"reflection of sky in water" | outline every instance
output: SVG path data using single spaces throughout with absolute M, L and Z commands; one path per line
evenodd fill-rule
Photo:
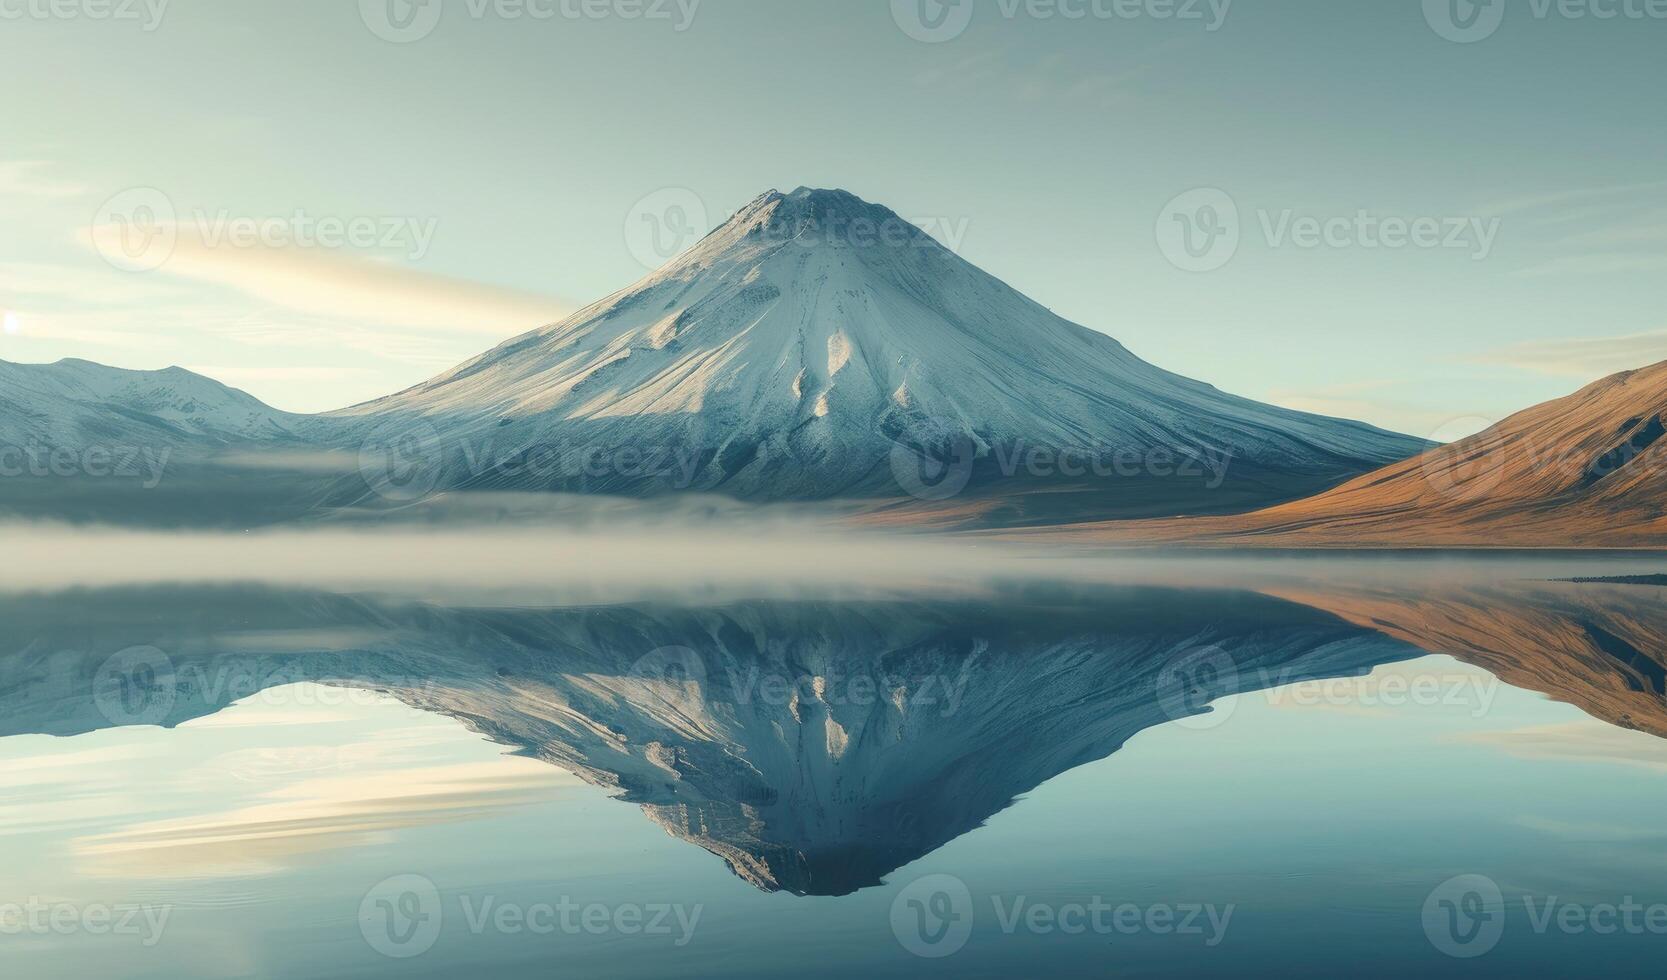
M 130 937 L 7 936 L 6 957 L 14 976 L 240 976 L 693 976 L 1140 975 L 1166 971 L 1332 975 L 1345 964 L 1352 973 L 1560 972 L 1599 957 L 1611 973 L 1653 970 L 1660 936 L 1536 935 L 1518 897 L 1523 892 L 1570 901 L 1667 901 L 1667 865 L 1654 828 L 1667 800 L 1667 742 L 1605 725 L 1444 657 L 1378 668 L 1371 677 L 1250 694 L 1218 704 L 1215 715 L 1141 732 L 1121 752 L 1053 779 L 979 829 L 890 875 L 887 886 L 836 899 L 763 894 L 732 875 L 712 854 L 668 836 L 638 810 L 546 764 L 510 754 L 448 720 L 372 695 L 298 686 L 266 694 L 172 732 L 130 728 L 63 740 L 29 736 L 0 740 L 0 851 L 13 899 L 175 905 L 162 942 L 148 950 Z M 1209 949 L 1201 936 L 1006 934 L 993 902 L 1235 905 L 1222 943 Z M 474 933 L 461 902 L 679 905 L 700 915 L 691 941 L 679 948 L 676 935 Z M 1433 886 L 1468 871 L 1497 879 L 1507 896 L 1506 933 L 1497 950 L 1470 965 L 1438 955 L 1426 941 L 1419 910 Z M 440 888 L 445 928 L 431 951 L 417 960 L 390 960 L 369 949 L 358 924 L 361 899 L 373 885 L 397 874 L 424 874 Z M 893 937 L 892 904 L 900 889 L 927 873 L 955 875 L 973 896 L 973 929 L 966 949 L 938 961 L 914 958 Z M 1438 696 L 1411 696 L 1394 679 L 1440 678 Z

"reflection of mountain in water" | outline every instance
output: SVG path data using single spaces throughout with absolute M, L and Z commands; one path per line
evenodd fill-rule
M 95 604 L 106 623 L 87 622 L 85 596 L 54 611 L 32 601 L 9 613 L 25 634 L 51 638 L 10 659 L 0 678 L 7 734 L 28 731 L 69 734 L 110 726 L 112 719 L 177 724 L 268 686 L 303 679 L 381 687 L 420 709 L 446 713 L 476 730 L 620 791 L 670 832 L 720 855 L 742 877 L 765 889 L 838 895 L 866 886 L 971 829 L 1053 775 L 1107 755 L 1140 730 L 1198 710 L 1233 685 L 1224 650 L 1243 677 L 1275 674 L 1289 680 L 1356 673 L 1415 653 L 1321 612 L 1258 595 L 1138 589 L 1071 595 L 1041 592 L 989 600 L 917 604 L 754 603 L 716 609 L 610 608 L 538 612 L 386 608 L 337 597 L 129 594 Z M 146 653 L 105 661 L 138 641 L 168 652 L 168 667 Z
M 714 608 L 599 608 L 550 611 L 477 611 L 372 604 L 333 595 L 130 593 L 4 603 L 0 612 L 20 635 L 40 638 L 0 664 L 0 735 L 33 732 L 67 735 L 134 721 L 173 725 L 270 686 L 301 680 L 375 687 L 614 789 L 671 832 L 722 857 L 738 875 L 763 889 L 841 895 L 865 886 L 982 824 L 1019 796 L 1061 772 L 1108 755 L 1142 729 L 1194 712 L 1225 691 L 1367 672 L 1378 664 L 1418 656 L 1416 646 L 1477 661 L 1514 684 L 1545 690 L 1612 721 L 1664 734 L 1667 720 L 1637 608 L 1615 614 L 1545 598 L 1532 605 L 1501 592 L 1471 609 L 1463 597 L 1440 600 L 1447 616 L 1411 615 L 1407 597 L 1290 593 L 1290 600 L 1251 593 L 1130 588 L 1068 593 L 1041 589 L 961 601 L 874 603 L 769 602 Z M 160 668 L 150 652 L 108 658 L 137 642 L 168 652 Z M 1576 618 L 1591 647 L 1572 647 Z M 1469 607 L 1471 637 L 1456 624 Z

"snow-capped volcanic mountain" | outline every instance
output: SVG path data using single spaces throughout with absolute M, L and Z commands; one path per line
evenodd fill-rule
M 74 449 L 121 444 L 145 446 L 267 440 L 290 436 L 298 418 L 273 409 L 248 394 L 178 367 L 157 371 L 122 370 L 72 358 L 50 364 L 22 364 L 0 361 L 0 445 Z
M 916 447 L 928 464 L 966 465 L 971 484 L 964 497 L 1047 488 L 1092 489 L 1104 513 L 1237 509 L 1311 493 L 1424 448 L 1420 441 L 1362 424 L 1289 411 L 1233 396 L 1147 364 L 1108 336 L 1070 323 L 973 266 L 894 213 L 843 191 L 802 189 L 764 194 L 662 270 L 557 324 L 520 336 L 416 388 L 335 414 L 359 433 L 405 427 L 444 446 L 442 488 L 510 487 L 641 494 L 670 488 L 708 490 L 748 499 L 900 498 L 913 489 L 895 464 L 898 444 Z M 1061 460 L 1073 474 L 1025 459 Z

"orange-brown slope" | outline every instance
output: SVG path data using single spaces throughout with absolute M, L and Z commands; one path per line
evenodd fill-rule
M 1605 378 L 1569 396 L 1530 408 L 1477 435 L 1370 473 L 1323 494 L 1246 515 L 1082 524 L 1033 532 L 1033 536 L 1082 542 L 1223 544 L 1292 547 L 1388 546 L 1399 547 L 1655 547 L 1667 543 L 1667 362 Z
M 1425 590 L 1404 584 L 1337 584 L 1258 587 L 1258 591 L 1316 608 L 1434 653 L 1444 653 L 1481 667 L 1514 687 L 1538 691 L 1611 724 L 1667 738 L 1667 669 L 1659 652 L 1667 648 L 1667 618 L 1662 605 L 1663 590 L 1652 587 L 1525 582 Z

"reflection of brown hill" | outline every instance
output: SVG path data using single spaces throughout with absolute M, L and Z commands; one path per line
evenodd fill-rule
M 1569 396 L 1528 409 L 1475 436 L 1373 472 L 1320 495 L 1242 516 L 1082 524 L 1034 534 L 1079 541 L 1299 546 L 1643 547 L 1667 544 L 1667 498 L 1661 479 L 1667 460 L 1667 368 L 1667 363 L 1614 375 Z
M 1663 590 L 1634 586 L 1546 583 L 1504 583 L 1496 586 L 1456 589 L 1438 594 L 1413 592 L 1398 586 L 1358 587 L 1345 586 L 1265 588 L 1261 591 L 1323 610 L 1432 652 L 1445 653 L 1483 668 L 1512 686 L 1541 692 L 1611 724 L 1667 738 L 1667 668 L 1661 652 L 1667 649 L 1667 618 L 1662 609 Z

